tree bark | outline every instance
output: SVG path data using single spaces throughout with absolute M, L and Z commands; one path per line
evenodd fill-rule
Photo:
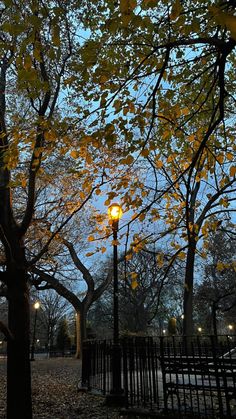
M 78 360 L 79 359 L 82 357 L 82 345 L 83 341 L 87 338 L 86 327 L 86 325 L 87 311 L 84 311 L 82 307 L 82 309 L 78 311 L 76 311 L 76 352 L 75 356 Z
M 212 318 L 213 332 L 216 337 L 217 337 L 217 315 L 216 317 L 217 310 L 215 302 L 213 302 L 212 305 Z
M 76 351 L 75 358 L 79 359 L 81 358 L 82 350 L 81 333 L 81 316 L 80 311 L 76 311 Z
M 188 336 L 192 336 L 194 331 L 193 322 L 193 291 L 194 269 L 195 254 L 196 246 L 196 242 L 194 239 L 190 241 L 187 253 L 186 268 L 185 272 L 184 293 L 184 305 L 183 312 L 184 310 L 183 329 L 183 335 Z
M 29 292 L 27 275 L 24 269 L 14 268 L 8 270 L 8 316 L 9 328 L 14 338 L 9 340 L 7 346 L 7 419 L 16 419 L 20 417 L 26 419 L 32 419 L 31 390 L 30 346 L 29 337 L 30 325 Z

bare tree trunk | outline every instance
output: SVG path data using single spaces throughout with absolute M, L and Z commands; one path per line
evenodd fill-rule
M 7 419 L 16 419 L 20 417 L 26 419 L 32 419 L 31 392 L 30 349 L 29 335 L 30 325 L 29 292 L 27 281 L 27 275 L 24 270 L 15 268 L 8 271 L 8 320 L 9 328 L 14 338 L 8 341 L 7 348 Z
M 76 351 L 75 358 L 80 359 L 81 357 L 82 352 L 81 335 L 81 316 L 80 311 L 76 311 Z
M 216 313 L 217 311 L 215 302 L 213 302 L 212 305 L 212 318 L 213 332 L 216 338 L 217 338 L 217 320 Z
M 82 347 L 83 341 L 87 338 L 86 327 L 87 309 L 86 312 L 83 308 L 81 310 L 77 311 L 76 312 L 76 352 L 75 356 L 78 360 L 79 359 L 82 357 Z
M 195 254 L 196 246 L 196 242 L 194 239 L 190 241 L 187 254 L 186 267 L 185 273 L 184 292 L 184 308 L 183 331 L 183 335 L 188 336 L 192 336 L 194 331 L 193 322 L 193 291 L 194 269 Z

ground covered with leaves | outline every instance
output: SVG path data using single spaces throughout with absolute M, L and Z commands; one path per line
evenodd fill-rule
M 81 365 L 81 361 L 70 358 L 53 358 L 51 359 L 37 359 L 31 363 L 32 369 L 32 385 L 33 417 L 35 419 L 83 419 L 87 418 L 94 419 L 114 419 L 121 418 L 117 409 L 107 407 L 104 403 L 104 398 L 100 396 L 96 396 L 82 392 L 78 392 L 78 384 L 80 377 Z M 1 358 L 0 363 L 0 419 L 6 418 L 6 360 Z

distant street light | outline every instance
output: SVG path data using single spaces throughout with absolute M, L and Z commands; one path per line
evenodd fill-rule
M 31 355 L 30 360 L 33 361 L 35 360 L 34 356 L 35 348 L 36 330 L 37 318 L 37 313 L 40 306 L 40 304 L 39 302 L 35 302 L 34 307 L 35 311 L 34 320 L 33 335 L 32 342 L 31 351 Z
M 233 329 L 233 325 L 229 324 L 228 327 L 228 328 L 231 332 Z
M 197 329 L 200 334 L 202 332 L 202 328 L 201 327 L 197 327 L 199 328 Z
M 118 262 L 117 241 L 117 237 L 119 221 L 123 214 L 121 206 L 116 203 L 114 203 L 109 206 L 108 210 L 108 214 L 109 220 L 111 224 L 113 233 L 113 335 L 112 358 L 112 388 L 108 396 L 107 394 L 106 403 L 110 405 L 120 405 L 124 404 L 125 400 L 124 395 L 124 391 L 121 387 L 121 349 L 119 341 L 119 316 L 118 293 Z

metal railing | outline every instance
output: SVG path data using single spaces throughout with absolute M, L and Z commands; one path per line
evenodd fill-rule
M 174 413 L 177 417 L 226 418 L 236 417 L 236 336 L 230 336 L 199 336 L 190 337 L 174 336 L 163 336 L 154 338 L 150 337 L 133 337 L 120 340 L 121 352 L 121 384 L 126 397 L 126 407 L 141 408 L 148 411 Z M 90 391 L 95 391 L 107 395 L 111 391 L 112 381 L 112 342 L 107 340 L 101 341 L 92 340 L 84 342 L 83 349 L 81 386 L 86 388 Z

